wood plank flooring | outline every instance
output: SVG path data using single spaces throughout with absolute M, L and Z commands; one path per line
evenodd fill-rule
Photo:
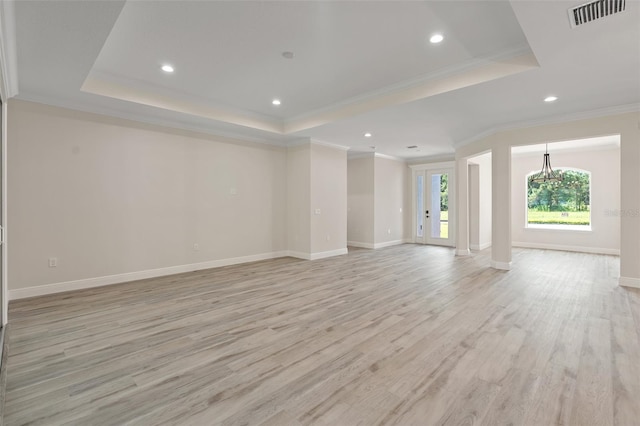
M 310 262 L 285 258 L 12 302 L 10 306 L 9 348 L 4 421 L 6 425 L 397 425 L 640 425 L 640 291 L 617 287 L 618 257 L 537 250 L 514 250 L 514 269 L 508 272 L 489 269 L 488 250 L 468 257 L 454 257 L 452 248 L 404 245 L 378 250 L 350 249 L 349 255 Z

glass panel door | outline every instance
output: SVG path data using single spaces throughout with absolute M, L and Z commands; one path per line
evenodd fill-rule
M 452 209 L 450 209 L 450 179 L 453 174 L 453 170 L 438 170 L 436 171 L 427 171 L 425 175 L 425 179 L 427 183 L 425 186 L 425 198 L 427 201 L 425 209 L 425 227 L 428 231 L 425 236 L 425 243 L 430 244 L 454 246 L 453 233 L 452 219 Z
M 454 168 L 442 168 L 440 169 L 414 171 L 413 175 L 414 207 L 414 235 L 413 239 L 416 243 L 454 246 L 454 207 L 453 203 L 454 199 L 453 190 Z

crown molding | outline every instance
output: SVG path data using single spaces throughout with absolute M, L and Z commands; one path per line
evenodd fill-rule
M 524 52 L 500 60 L 481 59 L 473 62 L 472 67 L 468 63 L 456 72 L 449 71 L 435 76 L 429 75 L 412 83 L 403 82 L 398 86 L 391 86 L 368 94 L 362 97 L 354 98 L 337 103 L 324 109 L 319 109 L 284 121 L 284 134 L 294 133 L 381 108 L 410 102 L 501 78 L 539 67 L 537 60 L 532 52 L 528 49 Z
M 178 99 L 173 96 L 163 93 L 158 93 L 148 88 L 140 88 L 115 81 L 90 75 L 84 82 L 80 90 L 86 93 L 98 95 L 148 106 L 218 121 L 268 132 L 283 136 L 282 120 L 274 120 L 252 116 L 216 106 L 190 100 Z
M 324 141 L 316 139 L 308 138 L 302 138 L 286 142 L 286 147 L 289 148 L 305 145 L 315 145 L 327 147 L 343 151 L 349 151 L 350 147 L 345 146 Z
M 576 147 L 568 148 L 560 147 L 560 148 L 554 146 L 552 154 L 554 155 L 557 154 L 576 153 L 577 151 L 582 152 L 596 152 L 618 150 L 620 149 L 620 142 L 614 142 L 612 143 L 607 143 L 599 145 L 595 145 L 582 147 Z M 512 149 L 512 158 L 523 158 L 534 157 L 539 158 L 541 154 L 545 153 L 541 150 L 538 152 L 520 152 Z M 565 166 L 563 169 L 567 169 Z
M 376 153 L 372 152 L 350 152 L 349 151 L 347 160 L 353 160 L 367 158 L 374 158 Z
M 385 159 L 402 162 L 402 163 L 406 163 L 407 161 L 406 159 L 399 157 L 388 155 L 376 152 L 374 155 L 375 158 L 380 158 Z
M 428 162 L 424 163 L 414 164 L 409 165 L 409 168 L 415 171 L 434 169 L 455 168 L 455 160 L 450 161 Z
M 413 166 L 417 166 L 425 164 L 444 163 L 454 162 L 455 158 L 454 154 L 445 154 L 441 155 L 428 156 L 424 157 L 413 158 L 407 161 L 410 167 Z
M 492 135 L 498 132 L 497 127 L 492 127 L 478 134 L 468 138 L 462 140 L 458 142 L 454 142 L 453 146 L 456 150 L 461 147 L 469 145 L 484 138 Z
M 379 158 L 391 160 L 396 161 L 403 163 L 407 163 L 408 159 L 400 157 L 388 155 L 376 152 L 359 152 L 361 153 L 356 153 L 348 155 L 348 160 L 353 160 L 365 158 Z
M 493 127 L 486 130 L 474 136 L 453 144 L 455 149 L 466 146 L 491 135 L 505 131 L 557 124 L 574 121 L 584 120 L 635 112 L 640 112 L 640 104 L 628 104 L 580 112 L 576 113 L 572 113 L 551 117 L 544 119 L 523 121 L 510 123 L 506 125 Z
M 313 139 L 310 139 L 310 143 L 313 144 L 327 147 L 344 151 L 349 151 L 350 147 L 338 144 L 328 142 L 321 140 L 315 139 L 311 138 Z
M 367 102 L 379 97 L 385 96 L 413 87 L 423 85 L 433 80 L 441 79 L 466 72 L 486 65 L 507 60 L 516 57 L 532 54 L 530 47 L 527 45 L 522 45 L 496 54 L 473 58 L 465 62 L 433 71 L 422 75 L 354 96 L 347 98 L 330 105 L 305 112 L 291 118 L 284 120 L 285 130 L 286 131 L 287 126 L 295 122 L 304 121 L 311 119 L 315 116 L 331 112 L 348 106 L 357 103 Z
M 14 1 L 0 1 L 0 95 L 5 101 L 17 95 L 18 93 L 18 84 L 17 55 L 16 42 L 15 19 Z
M 210 137 L 221 138 L 220 142 L 241 143 L 252 143 L 282 148 L 286 148 L 286 142 L 253 137 L 238 133 L 215 129 L 205 126 L 199 126 L 189 125 L 179 121 L 171 121 L 146 115 L 133 113 L 125 113 L 115 109 L 83 104 L 76 102 L 63 101 L 56 98 L 46 97 L 22 93 L 15 99 L 17 100 L 36 103 L 49 106 L 98 115 L 105 116 L 130 122 L 165 128 L 191 132 Z

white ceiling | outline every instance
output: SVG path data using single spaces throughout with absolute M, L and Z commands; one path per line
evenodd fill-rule
M 580 115 L 639 109 L 640 99 L 640 4 L 627 0 L 627 12 L 573 29 L 568 25 L 567 8 L 583 3 L 558 1 L 492 1 L 405 2 L 248 1 L 244 2 L 160 1 L 25 1 L 14 4 L 20 98 L 245 139 L 280 144 L 305 137 L 351 147 L 353 152 L 372 151 L 404 158 L 448 155 L 459 145 L 497 129 Z M 429 44 L 428 37 L 438 31 L 446 37 L 440 45 Z M 177 71 L 169 75 L 159 70 L 162 63 L 170 63 Z M 556 94 L 560 100 L 548 105 L 541 100 L 549 94 Z M 294 51 L 294 59 L 282 58 L 283 51 Z M 278 108 L 270 104 L 273 97 L 283 100 Z

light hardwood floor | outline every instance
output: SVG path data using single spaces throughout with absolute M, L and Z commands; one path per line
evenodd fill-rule
M 514 250 L 514 269 L 508 272 L 489 269 L 488 250 L 469 257 L 454 257 L 451 248 L 405 245 L 378 250 L 351 249 L 349 255 L 310 262 L 285 258 L 12 302 L 10 308 L 8 372 L 4 424 L 9 425 L 38 424 L 119 425 L 123 424 L 238 425 L 438 425 L 442 424 L 607 425 L 632 425 L 640 423 L 640 291 L 617 287 L 618 263 L 617 257 L 536 250 Z

